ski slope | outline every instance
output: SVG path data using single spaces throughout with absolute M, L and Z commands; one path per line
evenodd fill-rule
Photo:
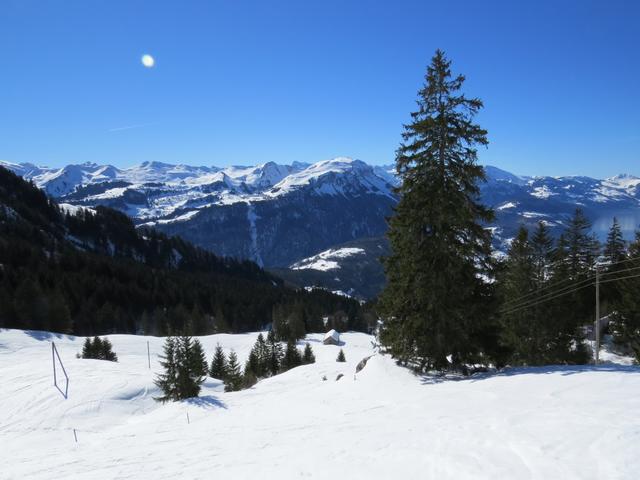
M 334 362 L 340 347 L 321 344 L 322 334 L 308 336 L 317 358 L 317 364 L 303 366 L 261 382 L 247 391 L 224 393 L 219 382 L 209 378 L 199 399 L 162 405 L 152 399 L 158 393 L 153 384 L 163 338 L 122 335 L 109 335 L 120 362 L 76 359 L 85 338 L 0 329 L 0 479 L 81 479 L 248 478 L 389 479 L 393 478 L 464 479 L 636 479 L 640 468 L 640 368 L 632 366 L 524 368 L 462 380 L 443 380 L 415 376 L 378 354 L 354 377 L 355 366 L 363 357 L 374 354 L 370 336 L 357 333 L 342 334 L 347 363 Z M 239 335 L 214 335 L 200 338 L 210 360 L 217 341 L 228 351 L 234 347 L 243 363 L 258 333 Z M 51 340 L 55 341 L 70 378 L 67 400 L 52 386 Z M 147 340 L 151 351 L 151 370 L 147 363 Z

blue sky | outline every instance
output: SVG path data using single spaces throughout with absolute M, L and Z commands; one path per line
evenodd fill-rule
M 55 165 L 88 161 L 126 166 L 145 161 L 215 165 L 313 161 L 344 155 L 379 164 L 392 162 L 404 123 L 408 121 L 426 66 L 437 47 L 446 50 L 456 72 L 467 75 L 466 93 L 483 99 L 486 107 L 477 120 L 489 131 L 490 146 L 479 155 L 482 162 L 523 174 L 612 176 L 620 171 L 640 175 L 640 8 L 635 1 L 428 1 L 272 0 L 268 1 L 216 0 L 147 1 L 125 0 L 2 0 L 0 7 L 0 160 Z M 156 67 L 144 69 L 139 58 L 146 52 L 156 57 Z

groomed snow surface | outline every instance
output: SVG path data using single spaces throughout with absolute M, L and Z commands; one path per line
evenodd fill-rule
M 375 355 L 355 378 L 355 366 L 363 357 L 374 354 L 370 336 L 357 333 L 341 333 L 342 346 L 322 345 L 322 334 L 308 336 L 318 362 L 263 381 L 247 391 L 224 393 L 219 381 L 208 379 L 198 400 L 161 405 L 151 398 L 158 393 L 153 384 L 163 338 L 121 335 L 109 335 L 120 362 L 76 359 L 85 339 L 34 332 L 0 330 L 0 479 L 23 479 L 200 478 L 445 479 L 636 479 L 640 468 L 640 369 L 630 366 L 524 368 L 462 380 L 443 380 L 414 376 L 385 356 Z M 227 351 L 234 347 L 243 362 L 258 334 L 216 335 L 201 338 L 209 360 L 218 341 Z M 67 400 L 52 385 L 51 340 L 55 341 L 70 378 Z M 344 348 L 347 363 L 334 362 L 340 348 Z M 147 364 L 147 340 L 152 354 L 151 370 Z

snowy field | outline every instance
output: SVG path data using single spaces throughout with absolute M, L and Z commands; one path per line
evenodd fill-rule
M 163 338 L 110 335 L 119 363 L 77 359 L 84 338 L 0 329 L 0 479 L 81 479 L 246 478 L 415 479 L 636 479 L 640 470 L 640 369 L 632 366 L 562 367 L 511 370 L 498 375 L 486 375 L 460 381 L 417 377 L 395 365 L 389 358 L 377 355 L 354 377 L 355 365 L 373 352 L 370 336 L 351 332 L 342 336 L 347 363 L 334 362 L 340 347 L 322 345 L 320 335 L 308 336 L 318 361 L 264 381 L 247 391 L 224 393 L 219 382 L 208 379 L 199 400 L 161 405 L 152 399 L 158 393 L 153 384 Z M 210 360 L 217 341 L 227 350 L 234 348 L 243 362 L 258 334 L 208 336 L 200 338 Z M 67 400 L 52 385 L 50 340 L 55 341 L 70 378 Z M 147 340 L 150 344 L 152 362 L 150 370 L 147 364 Z

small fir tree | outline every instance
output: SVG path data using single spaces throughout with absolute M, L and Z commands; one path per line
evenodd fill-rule
M 160 364 L 164 370 L 163 373 L 158 374 L 154 382 L 157 387 L 162 391 L 162 395 L 155 399 L 163 403 L 170 401 L 174 401 L 179 399 L 178 384 L 177 380 L 178 372 L 176 357 L 176 341 L 175 337 L 170 336 L 166 338 L 163 348 L 164 355 L 160 357 L 161 359 Z
M 342 349 L 340 349 L 339 353 L 336 360 L 338 362 L 346 362 L 346 358 L 344 353 Z
M 117 362 L 117 355 L 113 351 L 111 342 L 106 338 L 101 341 L 102 342 L 100 354 L 100 359 L 110 361 Z
M 294 368 L 300 365 L 302 361 L 302 358 L 299 351 L 296 346 L 296 344 L 293 340 L 289 340 L 286 346 L 281 368 L 283 372 L 284 371 Z
M 273 329 L 269 331 L 267 338 L 267 343 L 268 355 L 269 355 L 267 368 L 270 375 L 277 375 L 280 370 L 284 354 L 283 352 L 282 345 L 276 340 L 276 336 Z
M 227 360 L 224 352 L 220 344 L 217 344 L 211 364 L 210 371 L 210 376 L 224 382 L 227 377 Z
M 313 353 L 313 351 L 310 344 L 306 343 L 302 358 L 302 363 L 304 364 L 308 364 L 315 363 L 315 357 Z
M 189 360 L 190 362 L 190 367 L 194 375 L 201 377 L 206 377 L 208 374 L 208 367 L 205 354 L 202 345 L 198 339 L 194 339 L 193 342 Z
M 231 350 L 228 357 L 227 374 L 227 380 L 225 383 L 225 391 L 236 391 L 242 389 L 243 377 L 240 365 L 238 361 L 237 355 L 234 350 Z
M 604 254 L 605 258 L 609 263 L 614 264 L 621 261 L 625 255 L 625 243 L 623 237 L 621 228 L 615 216 L 608 234 L 604 250 Z
M 549 279 L 550 274 L 549 267 L 552 261 L 553 249 L 553 240 L 550 235 L 549 229 L 543 221 L 539 222 L 530 242 L 534 271 L 534 280 L 538 289 L 542 288 Z
M 183 399 L 197 397 L 199 393 L 201 384 L 204 380 L 202 374 L 202 363 L 204 359 L 204 354 L 200 357 L 195 354 L 196 350 L 195 343 L 190 335 L 181 335 L 178 340 L 176 352 L 177 374 L 178 391 L 179 399 Z
M 117 355 L 113 351 L 111 342 L 106 338 L 102 339 L 97 336 L 92 339 L 88 337 L 84 343 L 81 358 L 88 359 L 94 359 L 112 361 L 117 362 Z
M 85 340 L 81 356 L 82 358 L 87 359 L 94 358 L 94 354 L 93 343 L 89 337 L 88 336 Z

